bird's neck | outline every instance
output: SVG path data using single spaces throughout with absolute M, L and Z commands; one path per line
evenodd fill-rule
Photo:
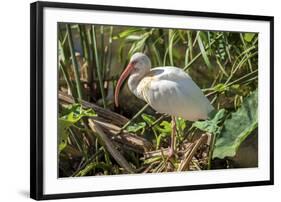
M 145 75 L 135 74 L 131 74 L 128 80 L 128 85 L 131 92 L 136 96 L 140 98 L 140 96 L 138 92 L 137 93 L 137 88 L 140 82 L 144 76 Z

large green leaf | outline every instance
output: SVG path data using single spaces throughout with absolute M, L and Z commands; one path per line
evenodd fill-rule
M 231 113 L 228 119 L 225 120 L 223 127 L 220 133 L 216 138 L 215 146 L 213 154 L 213 158 L 220 158 L 222 159 L 226 157 L 231 157 L 235 156 L 236 152 L 241 144 L 248 136 L 253 130 L 257 128 L 258 124 L 258 95 L 257 90 L 251 94 L 247 97 L 245 99 L 240 108 L 235 112 Z

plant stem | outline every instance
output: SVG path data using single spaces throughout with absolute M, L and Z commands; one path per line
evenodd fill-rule
M 82 88 L 81 89 L 80 76 L 78 66 L 78 65 L 75 54 L 73 42 L 73 38 L 72 36 L 70 24 L 66 24 L 67 33 L 68 35 L 68 39 L 71 55 L 73 68 L 75 76 L 77 92 L 78 92 L 78 97 L 81 101 L 83 99 Z
M 110 29 L 108 43 L 108 52 L 106 64 L 105 70 L 106 68 L 106 74 L 109 75 L 110 73 L 111 64 L 112 58 L 112 44 L 113 46 L 112 42 L 113 28 L 113 26 L 111 26 Z
M 216 134 L 208 134 L 211 135 L 210 148 L 209 147 L 208 160 L 208 170 L 212 169 L 211 168 L 211 164 L 213 153 L 216 140 Z
M 89 40 L 85 26 L 85 24 L 82 28 L 81 26 L 81 30 L 82 32 L 84 37 L 85 51 L 85 57 L 88 63 L 87 70 L 87 80 L 89 84 L 91 84 L 93 80 L 92 67 L 92 59 L 90 55 L 91 55 L 90 52 L 90 44 Z
M 247 48 L 247 47 L 243 37 L 243 35 L 244 34 L 240 33 L 240 38 L 242 42 L 244 49 L 245 51 Z M 249 57 L 248 56 L 248 53 L 246 53 L 247 57 L 248 57 L 248 65 L 251 72 L 252 70 L 253 72 L 251 61 Z
M 125 129 L 126 127 L 127 129 L 127 125 L 128 126 L 140 115 L 148 108 L 149 104 L 147 104 L 133 116 L 121 129 L 121 131 Z
M 93 42 L 93 47 L 95 58 L 97 70 L 99 82 L 100 89 L 102 97 L 103 107 L 106 108 L 105 94 L 104 91 L 103 81 L 101 73 L 101 69 L 98 55 L 98 51 L 97 47 L 96 38 L 95 27 L 93 24 L 92 28 Z
M 76 97 L 75 95 L 73 86 L 70 80 L 69 81 L 69 76 L 66 70 L 66 68 L 63 62 L 61 60 L 59 63 L 59 66 L 61 70 L 66 81 L 68 87 L 71 93 L 71 96 L 73 96 L 75 100 L 76 103 L 77 101 Z

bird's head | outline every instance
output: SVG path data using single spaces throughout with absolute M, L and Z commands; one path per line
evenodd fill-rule
M 117 108 L 119 105 L 118 101 L 118 97 L 121 86 L 124 81 L 128 76 L 133 74 L 141 78 L 150 71 L 151 65 L 150 59 L 143 53 L 137 53 L 133 54 L 127 66 L 123 72 L 122 73 L 117 83 L 115 91 L 115 104 Z

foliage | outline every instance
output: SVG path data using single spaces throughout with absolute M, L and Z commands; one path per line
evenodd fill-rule
M 220 158 L 222 159 L 226 157 L 231 157 L 235 156 L 237 150 L 242 142 L 251 134 L 253 130 L 257 128 L 258 124 L 258 115 L 257 111 L 258 105 L 258 94 L 256 89 L 252 94 L 245 98 L 245 99 L 241 106 L 237 111 L 230 114 L 229 118 L 225 120 L 223 127 L 221 131 L 217 136 L 213 156 L 213 158 Z
M 213 141 L 210 145 L 210 150 L 207 165 L 203 157 L 193 157 L 198 161 L 192 161 L 196 169 L 210 169 L 212 157 L 221 159 L 234 156 L 240 145 L 245 139 L 257 126 L 258 50 L 258 33 L 243 33 L 231 32 L 152 28 L 59 23 L 58 47 L 59 51 L 59 90 L 73 96 L 74 104 L 67 107 L 61 102 L 58 124 L 60 176 L 107 175 L 125 173 L 123 168 L 119 166 L 99 140 L 88 131 L 84 119 L 97 116 L 96 112 L 82 107 L 82 101 L 93 103 L 113 112 L 126 116 L 130 119 L 128 123 L 123 125 L 122 129 L 143 138 L 152 143 L 154 152 L 168 147 L 170 143 L 171 127 L 171 119 L 166 116 L 157 114 L 147 105 L 143 107 L 143 103 L 139 102 L 132 107 L 128 101 L 134 98 L 131 94 L 124 97 L 124 104 L 119 111 L 115 111 L 113 97 L 113 92 L 117 79 L 131 56 L 136 52 L 145 52 L 151 60 L 152 67 L 161 66 L 178 66 L 190 74 L 217 110 L 209 120 L 193 122 L 183 120 L 179 116 L 176 120 L 177 130 L 176 148 L 183 151 L 186 145 L 193 142 L 193 137 L 206 131 L 214 136 Z M 138 153 L 121 147 L 122 153 L 131 166 L 138 170 L 146 169 L 150 172 L 176 171 L 180 166 L 183 157 L 176 157 L 173 161 L 167 160 L 163 154 L 146 159 Z
M 81 105 L 79 104 L 75 104 L 68 106 L 61 114 L 61 115 L 58 120 L 58 124 L 59 144 L 59 150 L 60 152 L 66 147 L 67 143 L 67 139 L 69 135 L 69 131 L 68 131 L 71 125 L 72 126 L 78 123 L 82 118 L 87 117 L 93 117 L 97 116 L 95 112 L 91 109 L 83 109 Z
M 225 109 L 222 109 L 218 111 L 213 118 L 209 120 L 201 121 L 194 122 L 192 126 L 197 128 L 203 131 L 209 132 L 209 133 L 214 135 L 216 136 L 220 134 L 221 132 L 221 124 L 222 124 L 227 113 Z

